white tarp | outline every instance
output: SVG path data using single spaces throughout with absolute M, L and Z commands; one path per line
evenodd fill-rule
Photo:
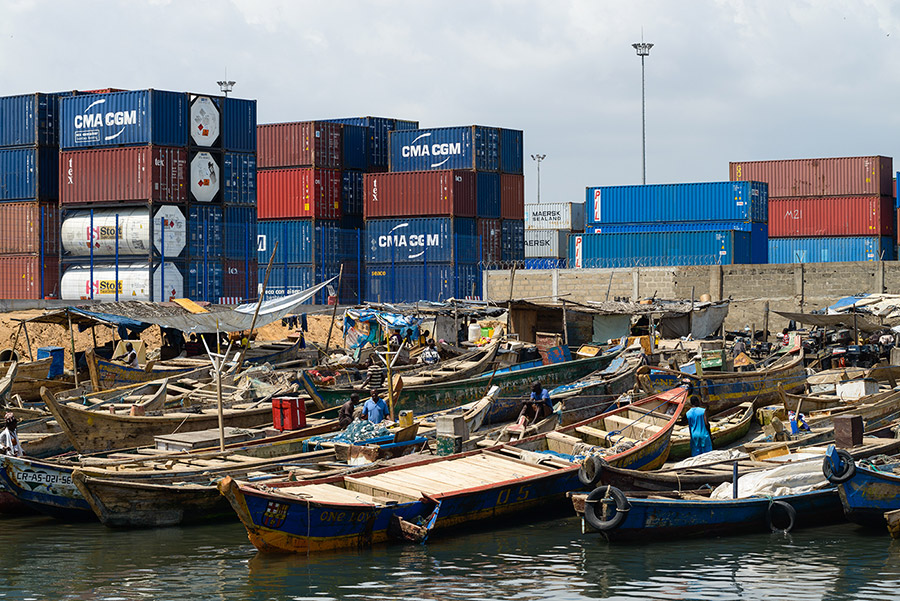
M 141 316 L 140 321 L 168 328 L 174 328 L 187 333 L 204 333 L 250 331 L 257 302 L 238 306 L 234 310 L 171 316 Z M 311 298 L 320 290 L 337 278 L 332 278 L 315 286 L 295 294 L 262 302 L 254 327 L 258 328 L 277 321 L 290 314 L 300 305 Z
M 768 470 L 743 475 L 738 477 L 738 497 L 743 498 L 763 496 L 778 496 L 805 493 L 831 486 L 823 474 L 821 459 L 791 463 Z M 711 499 L 731 499 L 733 495 L 733 486 L 731 482 L 720 484 L 711 494 Z

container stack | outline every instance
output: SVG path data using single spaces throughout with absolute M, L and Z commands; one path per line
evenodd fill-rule
M 586 188 L 586 234 L 569 236 L 569 267 L 616 267 L 767 263 L 767 234 L 768 188 L 765 183 L 751 181 L 747 182 L 715 182 Z
M 38 93 L 0 98 L 0 288 L 5 298 L 36 299 L 58 296 L 58 273 L 59 269 L 58 246 L 58 180 L 59 136 L 58 119 L 59 95 Z
M 321 121 L 303 122 L 264 124 L 257 128 L 259 155 L 259 201 L 258 208 L 259 228 L 257 280 L 261 286 L 265 280 L 265 271 L 274 249 L 273 265 L 266 286 L 265 297 L 270 298 L 293 294 L 339 274 L 345 261 L 338 297 L 356 303 L 356 279 L 358 272 L 358 236 L 346 235 L 341 225 L 342 209 L 342 124 Z M 324 291 L 313 301 L 323 303 L 327 301 L 328 292 Z
M 769 219 L 769 263 L 792 263 L 890 260 L 894 258 L 894 242 L 896 223 L 894 213 L 892 161 L 890 157 L 871 156 L 861 157 L 738 162 L 729 163 L 730 179 L 768 181 L 770 196 Z
M 523 225 L 522 131 L 481 126 L 466 126 L 413 130 L 396 129 L 390 133 L 390 172 L 365 175 L 365 251 L 368 300 L 386 302 L 438 301 L 452 297 L 481 297 L 481 268 L 520 258 Z
M 566 267 L 566 259 L 568 252 L 568 238 L 570 234 L 583 232 L 585 220 L 584 203 L 563 202 L 565 203 L 537 203 L 525 205 L 524 264 L 525 269 L 553 269 Z
M 61 214 L 60 255 L 63 272 L 60 281 L 61 299 L 141 300 L 165 301 L 185 295 L 184 261 L 187 246 L 188 168 L 188 136 L 189 99 L 188 94 L 155 90 L 77 95 L 60 100 L 60 130 L 59 181 Z

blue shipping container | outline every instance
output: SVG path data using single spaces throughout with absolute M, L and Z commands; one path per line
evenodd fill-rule
M 354 214 L 353 215 L 343 214 L 339 222 L 343 230 L 363 230 L 363 235 L 364 233 L 365 225 L 363 216 Z
M 257 121 L 257 100 L 252 100 L 227 97 L 223 101 L 222 121 L 222 146 L 225 151 L 248 153 L 255 153 L 257 148 L 257 137 L 256 133 Z
M 759 182 L 705 182 L 701 183 L 597 187 L 587 187 L 585 211 L 587 223 L 594 225 L 646 223 L 657 223 L 725 221 L 768 222 L 768 184 Z
M 367 263 L 419 263 L 444 262 L 477 263 L 480 259 L 480 245 L 476 233 L 475 220 L 470 218 L 430 217 L 426 218 L 392 219 L 371 219 L 366 222 L 366 233 L 364 243 Z
M 352 171 L 344 170 L 342 173 L 342 182 L 341 209 L 342 215 L 355 215 L 362 216 L 364 209 L 364 173 L 360 171 Z
M 31 146 L 59 146 L 59 94 L 35 93 L 26 95 L 0 97 L 0 147 Z
M 59 200 L 59 153 L 55 148 L 45 147 L 32 147 L 4 150 L 0 149 L 0 200 Z
M 342 128 L 342 164 L 344 169 L 351 170 L 365 171 L 370 161 L 372 131 L 372 127 L 345 124 Z
M 500 174 L 491 172 L 476 172 L 476 211 L 477 217 L 489 219 L 497 219 L 501 218 Z
M 574 234 L 569 235 L 569 266 L 579 268 L 610 268 L 621 267 L 732 264 L 751 264 L 751 233 L 732 230 L 717 231 L 685 232 Z
M 211 259 L 187 259 L 187 271 L 185 295 L 189 299 L 197 301 L 217 302 L 220 297 L 224 296 L 224 268 L 221 260 Z
M 719 231 L 730 230 L 750 232 L 751 256 L 751 264 L 763 264 L 768 263 L 768 223 L 720 222 L 688 222 L 686 223 L 660 224 L 627 224 L 597 225 L 586 227 L 586 233 L 638 233 Z
M 296 219 L 292 220 L 259 221 L 257 225 L 257 248 L 259 265 L 266 265 L 274 249 L 275 255 L 274 263 L 307 264 L 328 264 L 359 257 L 360 232 L 356 231 L 347 231 L 340 227 L 338 222 L 329 220 Z M 278 247 L 274 248 L 277 241 Z
M 398 130 L 390 133 L 390 171 L 395 172 L 423 171 L 443 169 L 473 169 L 483 171 L 499 171 L 499 130 L 493 127 L 477 126 L 464 126 L 414 130 Z
M 335 119 L 331 119 L 326 121 L 350 125 L 364 126 L 371 128 L 368 148 L 369 153 L 366 167 L 366 171 L 371 172 L 387 171 L 389 164 L 389 133 L 396 129 L 414 129 L 418 128 L 418 122 L 388 118 L 366 116 Z
M 565 269 L 567 265 L 567 259 L 563 258 L 527 258 L 523 260 L 523 269 Z
M 525 228 L 523 220 L 517 220 L 503 219 L 501 225 L 501 261 L 516 261 L 524 259 L 524 234 Z
M 412 265 L 368 264 L 365 271 L 366 277 L 366 298 L 371 302 L 392 302 L 443 301 L 449 298 L 463 298 L 469 296 L 481 296 L 482 281 L 480 268 L 476 265 L 464 265 L 449 263 L 439 263 L 424 265 Z
M 523 132 L 519 130 L 506 129 L 502 128 L 499 130 L 500 140 L 500 170 L 502 173 L 517 174 L 523 174 L 523 161 L 524 157 L 523 144 Z
M 304 291 L 314 285 L 314 268 L 310 265 L 273 264 L 270 271 L 264 296 L 267 299 L 278 298 Z M 258 280 L 260 284 L 265 280 L 266 265 L 258 265 Z M 311 300 L 304 304 L 313 304 Z
M 257 227 L 256 206 L 226 205 L 223 210 L 223 225 L 224 229 L 223 248 L 223 253 L 226 259 L 253 259 L 257 253 Z
M 821 237 L 819 238 L 769 238 L 769 262 L 773 264 L 800 263 L 844 262 L 895 260 L 893 239 L 889 237 L 843 237 L 837 238 Z
M 341 263 L 334 263 L 321 267 L 314 267 L 308 264 L 273 264 L 269 277 L 266 289 L 265 298 L 269 299 L 282 297 L 300 292 L 316 284 L 340 275 L 340 289 L 336 281 L 329 285 L 336 291 L 341 302 L 356 303 L 361 302 L 357 283 L 359 275 L 357 263 L 348 263 L 343 264 L 343 273 L 341 274 Z M 330 292 L 327 286 L 304 304 L 326 304 Z M 258 269 L 258 276 L 260 284 L 264 281 L 266 266 L 261 264 Z
M 186 147 L 188 142 L 189 105 L 187 93 L 152 90 L 143 90 L 65 97 L 60 100 L 60 147 L 64 149 L 153 144 L 164 146 Z
M 255 207 L 257 203 L 257 162 L 255 153 L 242 153 L 224 152 L 222 174 L 224 193 L 223 200 L 225 204 L 250 205 Z
M 193 257 L 221 258 L 223 251 L 223 239 L 224 235 L 223 218 L 223 211 L 222 206 L 202 204 L 191 204 L 188 209 L 187 230 L 187 255 Z

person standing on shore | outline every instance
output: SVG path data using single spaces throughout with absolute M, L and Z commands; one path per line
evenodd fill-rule
M 706 409 L 701 406 L 701 402 L 698 396 L 694 395 L 690 397 L 691 408 L 686 414 L 691 438 L 690 439 L 691 457 L 712 451 L 711 430 L 706 413 Z

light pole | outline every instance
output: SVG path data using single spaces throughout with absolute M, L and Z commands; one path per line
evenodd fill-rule
M 540 178 L 540 166 L 542 161 L 546 158 L 546 154 L 532 154 L 531 157 L 533 160 L 537 162 L 537 202 L 540 203 L 540 193 L 541 189 Z
M 227 80 L 223 80 L 217 82 L 221 90 L 227 98 L 228 93 L 232 91 L 233 87 L 236 83 L 235 81 Z
M 641 60 L 642 84 L 642 183 L 646 185 L 646 138 L 645 115 L 645 78 L 644 73 L 645 57 L 649 56 L 653 43 L 647 43 L 643 42 L 632 44 Z

